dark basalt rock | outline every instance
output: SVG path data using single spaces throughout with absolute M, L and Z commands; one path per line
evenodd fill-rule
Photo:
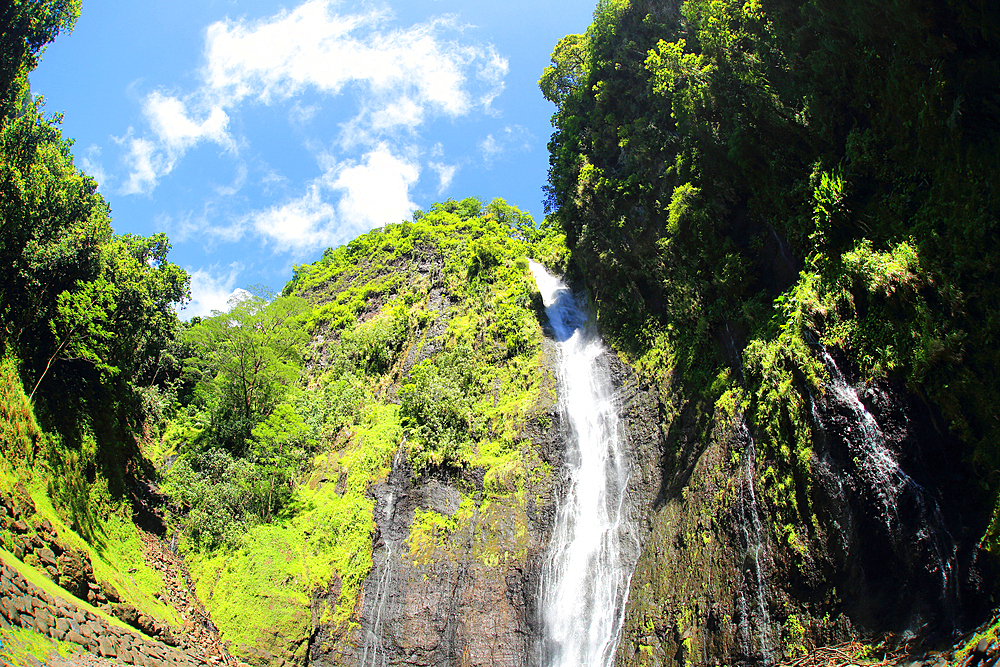
M 483 472 L 442 470 L 415 476 L 405 456 L 396 457 L 388 480 L 374 488 L 376 529 L 373 569 L 364 584 L 356 632 L 337 636 L 336 629 L 320 626 L 310 640 L 309 664 L 318 666 L 370 664 L 376 656 L 378 665 L 490 665 L 520 667 L 537 663 L 540 628 L 538 601 L 542 568 L 559 497 L 567 479 L 564 473 L 565 428 L 554 397 L 540 406 L 521 432 L 525 468 L 534 466 L 532 456 L 553 471 L 550 476 L 530 477 L 525 483 L 523 504 L 515 498 L 482 502 Z M 660 432 L 656 392 L 638 383 L 628 366 L 611 357 L 611 370 L 636 462 L 630 490 L 637 500 L 636 506 L 651 502 L 656 490 Z M 417 511 L 435 511 L 446 517 L 455 516 L 464 493 L 475 500 L 474 518 L 461 535 L 458 531 L 430 548 L 414 548 L 408 541 Z M 547 386 L 555 387 L 555 346 L 545 340 Z M 314 615 L 325 597 L 322 593 L 314 599 Z M 411 350 L 415 361 L 430 352 Z

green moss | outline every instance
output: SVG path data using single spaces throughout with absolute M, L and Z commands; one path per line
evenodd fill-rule
M 784 645 L 787 658 L 793 658 L 806 655 L 808 651 L 804 644 L 805 636 L 805 629 L 796 615 L 790 615 L 786 620 L 782 627 L 782 641 Z
M 12 665 L 29 665 L 37 661 L 44 665 L 48 662 L 68 658 L 81 653 L 85 650 L 78 645 L 55 640 L 34 631 L 18 628 L 10 628 L 6 630 L 0 630 L 0 663 Z
M 286 659 L 301 659 L 305 646 L 298 643 L 312 632 L 312 594 L 340 586 L 336 609 L 323 611 L 332 625 L 343 628 L 350 624 L 363 582 L 372 568 L 373 504 L 367 493 L 370 484 L 386 477 L 401 436 L 397 405 L 374 406 L 342 449 L 322 453 L 315 461 L 314 483 L 298 486 L 291 506 L 277 523 L 252 526 L 236 548 L 207 553 L 189 551 L 186 556 L 201 599 L 209 610 L 224 639 L 231 641 L 240 655 L 251 656 L 258 650 L 273 652 Z M 342 472 L 347 477 L 341 490 L 335 481 L 316 481 L 315 476 L 337 479 Z

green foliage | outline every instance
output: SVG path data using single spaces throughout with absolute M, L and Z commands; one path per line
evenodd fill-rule
M 434 363 L 424 362 L 414 367 L 407 382 L 399 391 L 401 421 L 412 437 L 412 459 L 418 472 L 428 465 L 460 467 L 470 462 L 472 445 L 477 430 L 469 397 L 475 380 L 467 363 L 471 350 L 459 347 L 452 352 L 436 359 Z
M 31 462 L 36 450 L 37 443 L 41 435 L 28 399 L 25 395 L 14 360 L 8 355 L 0 360 L 0 454 L 7 465 L 19 466 Z
M 477 558 L 491 566 L 525 557 L 527 538 L 524 490 L 528 482 L 548 473 L 547 467 L 523 440 L 523 427 L 554 398 L 543 393 L 540 302 L 526 259 L 535 256 L 552 266 L 566 261 L 563 235 L 550 220 L 537 226 L 530 215 L 500 200 L 469 199 L 444 201 L 414 215 L 414 221 L 385 226 L 326 253 L 312 265 L 298 266 L 279 299 L 258 305 L 265 310 L 283 301 L 308 305 L 285 320 L 313 338 L 296 340 L 286 365 L 298 371 L 275 381 L 271 404 L 259 404 L 248 415 L 231 390 L 236 347 L 223 345 L 236 321 L 231 312 L 183 327 L 163 366 L 181 405 L 166 432 L 160 449 L 182 453 L 161 486 L 182 509 L 172 520 L 185 529 L 182 543 L 199 588 L 224 636 L 244 656 L 265 648 L 284 660 L 301 660 L 300 647 L 282 644 L 275 636 L 305 637 L 313 630 L 313 594 L 341 593 L 319 615 L 340 630 L 349 628 L 364 579 L 371 570 L 375 521 L 371 487 L 387 477 L 394 456 L 409 455 L 415 474 L 456 474 L 473 467 L 482 475 L 485 498 L 476 519 L 484 526 L 475 536 Z M 471 526 L 474 504 L 468 499 L 459 520 Z
M 558 105 L 568 97 L 576 93 L 584 81 L 587 73 L 587 37 L 583 35 L 568 35 L 559 41 L 554 50 L 551 59 L 552 64 L 544 69 L 538 84 L 545 98 L 549 101 Z
M 253 526 L 239 542 L 226 549 L 209 552 L 191 552 L 187 555 L 201 600 L 205 600 L 214 621 L 238 654 L 252 653 L 261 646 L 289 660 L 306 647 L 298 639 L 308 637 L 313 628 L 310 603 L 312 592 L 331 590 L 339 583 L 340 591 L 335 608 L 327 610 L 329 622 L 336 628 L 345 629 L 351 618 L 363 582 L 372 568 L 373 503 L 368 494 L 369 483 L 385 477 L 402 436 L 396 406 L 379 406 L 368 411 L 360 421 L 357 434 L 341 451 L 321 454 L 314 462 L 315 468 L 310 482 L 296 488 L 292 507 L 281 521 Z M 342 487 L 326 478 L 337 479 L 342 472 L 346 478 Z
M 84 649 L 78 645 L 53 639 L 34 630 L 11 627 L 0 631 L 0 663 L 15 665 L 46 664 L 46 661 L 61 661 L 82 653 Z
M 80 13 L 80 0 L 12 0 L 4 5 L 0 33 L 0 107 L 5 116 L 17 111 L 24 97 L 28 95 L 28 75 L 36 66 L 45 47 L 62 31 L 71 31 Z
M 379 375 L 388 371 L 395 362 L 405 342 L 408 331 L 408 312 L 404 309 L 396 309 L 394 312 L 380 315 L 370 320 L 360 323 L 344 331 L 341 336 L 341 350 L 354 367 L 367 374 Z
M 166 259 L 169 246 L 163 234 L 148 238 L 113 235 L 109 207 L 97 190 L 97 183 L 74 167 L 69 141 L 61 136 L 58 117 L 45 119 L 40 98 L 0 119 L 0 265 L 0 345 L 17 362 L 19 374 L 49 444 L 43 447 L 48 468 L 56 472 L 69 463 L 73 471 L 69 478 L 53 478 L 53 489 L 83 518 L 88 486 L 99 473 L 109 483 L 113 495 L 120 496 L 143 467 L 137 441 L 150 410 L 163 412 L 155 397 L 153 363 L 172 336 L 177 320 L 173 306 L 187 297 L 188 275 Z M 30 20 L 39 40 L 71 26 L 79 7 L 74 3 L 16 3 L 7 9 L 13 21 L 3 39 L 13 38 L 19 20 Z
M 290 404 L 282 403 L 267 418 L 253 429 L 250 456 L 256 463 L 267 484 L 267 504 L 263 519 L 269 521 L 274 507 L 284 505 L 294 489 L 295 478 L 305 466 L 308 454 L 316 448 L 317 443 L 313 435 L 313 431 Z
M 247 294 L 233 297 L 229 312 L 217 314 L 184 331 L 182 341 L 189 344 L 195 355 L 185 362 L 201 377 L 199 397 L 212 415 L 209 437 L 210 444 L 225 447 L 238 454 L 242 452 L 254 426 L 269 415 L 280 402 L 289 387 L 298 381 L 301 370 L 301 347 L 307 337 L 301 321 L 309 307 L 302 298 L 285 296 L 268 301 L 264 294 Z
M 605 336 L 663 389 L 668 419 L 683 415 L 699 432 L 709 433 L 717 400 L 724 396 L 722 418 L 746 416 L 771 471 L 767 486 L 789 526 L 811 522 L 809 473 L 812 439 L 807 397 L 827 381 L 814 345 L 837 347 L 864 376 L 893 375 L 944 414 L 963 441 L 970 470 L 988 492 L 999 498 L 1000 423 L 992 418 L 1000 393 L 1000 320 L 990 304 L 1000 298 L 996 276 L 998 198 L 993 197 L 1000 123 L 1000 7 L 970 9 L 960 2 L 941 2 L 932 13 L 919 1 L 831 3 L 801 1 L 685 0 L 677 9 L 649 0 L 601 3 L 585 36 L 561 41 L 539 85 L 555 105 L 548 190 L 550 218 L 564 229 L 573 262 L 588 282 Z M 736 405 L 730 393 L 737 382 L 745 386 L 746 405 Z M 984 541 L 991 550 L 1000 544 L 998 519 Z
M 191 463 L 186 459 L 179 459 L 165 475 L 163 489 L 186 514 L 186 530 L 197 545 L 208 548 L 224 544 L 237 544 L 245 532 L 267 509 L 261 506 L 267 501 L 260 493 L 263 480 L 254 462 L 243 458 L 234 458 L 226 449 L 210 448 L 198 454 Z

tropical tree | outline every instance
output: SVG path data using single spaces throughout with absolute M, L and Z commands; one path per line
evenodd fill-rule
M 61 31 L 71 31 L 80 13 L 80 0 L 7 0 L 0 11 L 0 103 L 6 113 L 16 109 L 19 102 L 26 96 L 28 87 L 27 74 L 35 68 L 44 49 Z
M 218 444 L 241 451 L 254 426 L 269 415 L 280 401 L 287 387 L 298 379 L 301 368 L 300 347 L 309 336 L 298 320 L 310 307 L 301 297 L 280 297 L 269 300 L 270 294 L 262 289 L 236 295 L 229 301 L 229 312 L 219 312 L 184 332 L 184 341 L 191 343 L 197 355 L 187 361 L 189 366 L 201 370 L 207 394 L 213 403 L 213 430 Z

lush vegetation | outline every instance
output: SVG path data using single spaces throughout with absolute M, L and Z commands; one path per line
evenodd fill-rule
M 809 486 L 813 439 L 806 397 L 828 381 L 818 347 L 837 348 L 865 378 L 892 377 L 944 417 L 961 441 L 975 487 L 971 504 L 1000 497 L 1000 425 L 994 410 L 1000 400 L 996 186 L 1000 155 L 1000 8 L 961 0 L 825 3 L 812 0 L 601 0 L 589 31 L 560 40 L 538 85 L 555 107 L 546 220 L 540 224 L 504 200 L 449 200 L 327 251 L 314 263 L 298 267 L 280 295 L 253 288 L 210 317 L 179 323 L 174 308 L 187 297 L 188 276 L 169 261 L 167 237 L 118 235 L 96 183 L 74 165 L 70 144 L 27 83 L 48 41 L 75 25 L 79 0 L 16 1 L 4 10 L 0 57 L 0 493 L 21 495 L 134 604 L 160 619 L 180 621 L 157 597 L 164 583 L 143 561 L 133 514 L 147 498 L 140 482 L 156 479 L 168 500 L 166 528 L 178 541 L 215 621 L 238 654 L 301 660 L 317 619 L 340 632 L 353 628 L 362 583 L 371 570 L 375 523 L 372 490 L 397 462 L 418 478 L 435 475 L 452 479 L 462 495 L 454 515 L 419 509 L 407 541 L 407 557 L 422 565 L 468 552 L 487 567 L 526 556 L 525 488 L 548 471 L 523 434 L 551 405 L 551 386 L 544 376 L 540 307 L 526 258 L 584 277 L 605 336 L 662 390 L 665 420 L 708 438 L 717 419 L 745 419 L 761 443 L 767 493 L 789 547 L 801 550 L 796 527 L 815 524 Z M 999 517 L 982 538 L 987 549 L 1000 550 Z
M 172 501 L 171 529 L 178 533 L 199 590 L 224 635 L 241 655 L 259 655 L 261 650 L 284 659 L 300 660 L 317 617 L 339 634 L 353 627 L 362 584 L 371 569 L 375 519 L 371 488 L 387 478 L 394 459 L 406 461 L 415 476 L 441 474 L 456 478 L 469 506 L 481 490 L 479 514 L 488 518 L 522 502 L 525 480 L 547 472 L 520 434 L 551 388 L 543 388 L 539 297 L 526 263 L 529 256 L 556 266 L 565 260 L 562 235 L 550 225 L 536 226 L 530 216 L 498 199 L 488 203 L 470 198 L 443 202 L 405 222 L 388 225 L 326 252 L 317 263 L 298 267 L 281 295 L 248 294 L 235 297 L 228 311 L 182 325 L 163 356 L 160 373 L 172 399 L 156 459 L 166 461 L 162 487 Z M 483 562 L 500 562 L 498 540 L 481 546 Z M 434 546 L 414 538 L 414 559 L 433 558 Z
M 173 307 L 187 296 L 187 274 L 167 260 L 169 245 L 163 234 L 147 238 L 113 234 L 109 207 L 97 190 L 97 183 L 74 165 L 69 142 L 59 131 L 59 116 L 45 116 L 42 99 L 29 96 L 27 77 L 45 46 L 58 32 L 71 29 L 79 12 L 79 2 L 52 0 L 44 2 L 16 2 L 4 9 L 3 57 L 0 61 L 0 113 L 0 272 L 0 354 L 16 367 L 42 431 L 4 443 L 4 457 L 18 465 L 50 468 L 54 495 L 88 538 L 93 518 L 81 490 L 104 478 L 112 496 L 121 498 L 144 472 L 138 440 L 158 401 L 157 360 L 174 333 L 177 320 Z
M 72 0 L 14 3 L 4 13 L 0 145 L 0 313 L 4 329 L 0 333 L 0 491 L 33 508 L 32 522 L 49 521 L 64 546 L 87 553 L 99 578 L 108 580 L 140 611 L 177 625 L 180 619 L 157 598 L 165 582 L 143 563 L 143 547 L 132 516 L 156 501 L 144 488 L 153 479 L 167 499 L 166 534 L 178 538 L 203 598 L 237 654 L 301 659 L 316 619 L 343 630 L 351 627 L 362 582 L 371 569 L 374 530 L 372 486 L 387 477 L 393 460 L 404 460 L 416 476 L 445 473 L 461 481 L 466 508 L 479 490 L 482 515 L 500 527 L 506 506 L 520 506 L 527 478 L 545 474 L 545 466 L 522 440 L 521 429 L 550 398 L 542 380 L 540 306 L 525 258 L 565 268 L 563 234 L 503 201 L 449 200 L 324 254 L 316 264 L 298 267 L 281 296 L 256 288 L 235 297 L 225 312 L 179 323 L 174 308 L 187 297 L 188 276 L 166 258 L 170 245 L 163 234 L 145 238 L 113 233 L 109 207 L 92 179 L 74 166 L 70 143 L 30 91 L 26 78 L 53 37 L 74 27 L 80 4 Z M 503 557 L 498 539 L 485 536 L 477 554 L 487 563 Z M 325 606 L 314 610 L 313 595 L 321 592 Z M 3 528 L 0 540 L 13 545 L 13 533 Z
M 113 233 L 109 207 L 92 179 L 74 165 L 70 141 L 62 136 L 59 116 L 46 116 L 42 98 L 30 96 L 28 77 L 47 45 L 58 33 L 71 30 L 80 11 L 78 0 L 15 1 L 4 5 L 0 34 L 0 494 L 17 502 L 29 527 L 49 522 L 64 549 L 82 552 L 91 561 L 96 579 L 108 582 L 142 612 L 178 628 L 183 620 L 158 598 L 165 584 L 157 571 L 146 565 L 134 513 L 147 499 L 141 483 L 154 472 L 142 451 L 162 424 L 161 409 L 169 392 L 157 367 L 178 326 L 174 307 L 187 296 L 188 276 L 166 258 L 170 247 L 163 234 L 147 238 Z M 5 650 L 43 657 L 54 647 L 25 634 L 11 632 Z M 0 529 L 0 548 L 13 549 L 13 533 L 6 519 Z M 56 587 L 28 567 L 27 574 L 52 590 Z
M 811 447 L 806 396 L 822 384 L 826 373 L 814 354 L 816 344 L 839 348 L 865 377 L 893 376 L 942 413 L 967 446 L 966 456 L 983 492 L 996 498 L 1000 429 L 994 410 L 999 398 L 997 240 L 998 200 L 993 198 L 998 170 L 1000 10 L 992 5 L 957 0 L 830 3 L 784 0 L 688 0 L 678 5 L 641 0 L 602 0 L 588 32 L 560 40 L 539 83 L 544 95 L 557 106 L 550 152 L 549 208 L 566 233 L 574 262 L 587 278 L 605 332 L 626 355 L 670 390 L 673 414 L 683 413 L 708 434 L 716 400 L 734 404 L 762 437 L 778 483 L 768 485 L 788 523 L 811 522 L 806 483 Z M 985 540 L 995 550 L 1000 530 L 995 522 Z

